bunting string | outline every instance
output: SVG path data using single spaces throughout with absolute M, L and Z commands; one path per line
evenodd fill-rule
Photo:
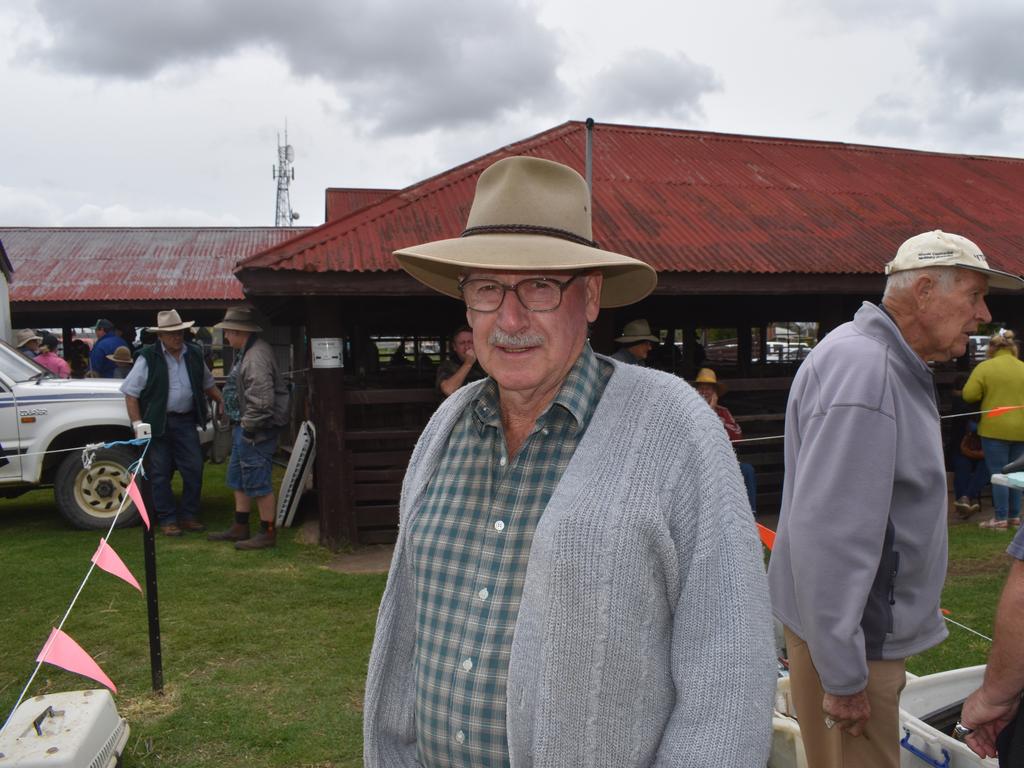
M 1014 406 L 1001 406 L 991 409 L 973 412 L 950 414 L 940 416 L 940 421 L 971 416 L 987 415 L 991 418 L 996 418 L 1014 410 L 1024 409 L 1024 405 L 1018 405 Z M 785 439 L 783 434 L 769 436 L 749 438 L 743 438 L 731 441 L 734 444 L 760 442 Z
M 142 470 L 142 464 L 150 442 L 149 437 L 102 444 L 89 444 L 78 448 L 83 454 L 83 465 L 87 467 L 92 455 L 100 448 L 108 448 L 117 445 L 134 445 L 143 447 L 140 457 L 128 467 L 130 478 L 128 492 L 123 496 L 105 537 L 101 538 L 101 543 L 72 599 L 58 625 L 53 629 L 37 659 L 37 664 L 0 730 L 0 734 L 4 731 L 32 685 L 43 663 L 47 661 L 49 655 L 59 648 L 61 658 L 73 658 L 75 667 L 110 688 L 116 693 L 116 687 L 82 648 L 63 632 L 63 627 L 71 613 L 97 565 L 132 584 L 141 591 L 137 582 L 124 565 L 120 558 L 107 544 L 125 507 L 129 502 L 136 501 L 137 508 L 147 527 L 149 523 L 148 516 L 135 488 L 135 478 Z M 129 578 L 118 572 L 117 562 Z

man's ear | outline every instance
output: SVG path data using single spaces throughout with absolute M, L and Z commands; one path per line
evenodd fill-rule
M 586 315 L 588 323 L 592 323 L 597 319 L 600 309 L 601 292 L 603 284 L 603 274 L 599 272 L 594 272 L 589 274 L 584 278 L 585 282 L 585 287 Z
M 933 299 L 936 291 L 936 282 L 932 276 L 925 273 L 923 273 L 916 278 L 912 284 L 912 291 L 915 298 L 916 306 L 921 309 L 927 306 L 929 302 Z

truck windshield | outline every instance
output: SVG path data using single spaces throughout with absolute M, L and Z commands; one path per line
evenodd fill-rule
M 53 376 L 48 370 L 30 360 L 7 343 L 0 339 L 0 370 L 15 382 L 22 382 L 44 377 Z

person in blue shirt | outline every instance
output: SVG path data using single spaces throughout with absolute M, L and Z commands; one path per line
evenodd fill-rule
M 93 346 L 90 355 L 90 369 L 102 378 L 115 378 L 117 366 L 107 356 L 112 355 L 117 348 L 129 346 L 117 333 L 112 322 L 106 319 L 99 319 L 94 327 L 97 340 Z

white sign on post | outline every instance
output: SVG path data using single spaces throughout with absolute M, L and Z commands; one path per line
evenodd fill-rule
M 311 345 L 313 362 L 311 366 L 315 369 L 343 368 L 342 352 L 342 338 L 311 338 Z

